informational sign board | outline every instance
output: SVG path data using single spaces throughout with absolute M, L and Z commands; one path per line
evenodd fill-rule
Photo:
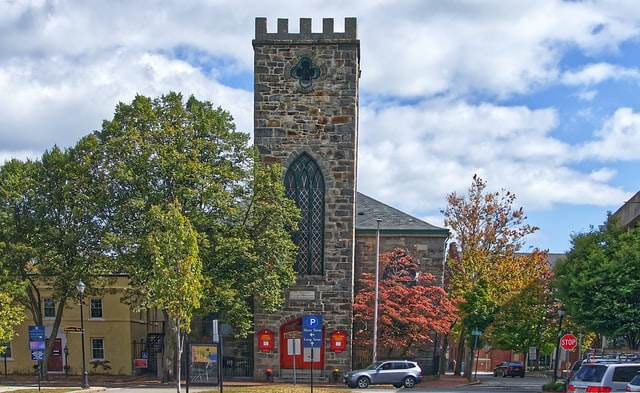
M 323 345 L 322 324 L 322 317 L 318 315 L 303 315 L 302 334 L 302 348 L 319 348 Z
M 287 338 L 287 353 L 289 356 L 293 356 L 300 355 L 301 353 L 300 339 L 293 338 L 289 338 L 288 340 Z
M 39 326 L 29 326 L 29 350 L 45 350 L 45 333 L 44 326 L 37 325 Z
M 147 368 L 148 366 L 148 360 L 146 359 L 134 359 L 134 368 Z

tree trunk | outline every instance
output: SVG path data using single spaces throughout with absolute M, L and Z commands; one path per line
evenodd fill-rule
M 440 357 L 439 374 L 445 374 L 447 369 L 448 369 L 448 359 L 446 355 L 448 353 L 449 347 L 449 332 L 442 337 L 442 344 L 440 352 Z
M 180 323 L 178 320 L 176 323 L 176 373 L 177 393 L 181 393 L 181 356 L 183 349 L 183 340 L 180 329 Z
M 173 319 L 167 317 L 166 319 L 168 326 L 167 332 L 170 334 L 165 334 L 164 338 L 163 353 L 163 373 L 162 382 L 169 382 L 173 381 L 173 370 L 174 366 L 173 361 L 175 357 L 176 342 L 175 337 L 175 325 Z
M 458 344 L 456 358 L 456 366 L 454 371 L 454 375 L 459 376 L 461 375 L 461 370 L 464 359 L 465 351 L 465 342 L 466 330 L 463 326 L 461 329 L 460 335 L 458 340 Z

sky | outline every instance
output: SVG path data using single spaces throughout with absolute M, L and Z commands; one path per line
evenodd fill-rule
M 640 2 L 634 0 L 572 1 L 546 0 L 302 0 L 140 0 L 0 0 L 0 163 L 10 159 L 38 159 L 46 149 L 71 147 L 82 137 L 101 128 L 102 120 L 111 120 L 118 102 L 130 103 L 137 94 L 155 98 L 174 90 L 230 111 L 240 132 L 253 133 L 253 40 L 256 17 L 267 17 L 268 32 L 276 32 L 277 18 L 289 19 L 289 31 L 298 32 L 300 18 L 312 18 L 312 32 L 322 32 L 322 18 L 334 18 L 335 31 L 344 31 L 344 17 L 356 17 L 361 50 L 358 191 L 437 226 L 443 226 L 447 194 L 466 194 L 476 173 L 487 182 L 487 191 L 508 191 L 517 195 L 513 208 L 524 208 L 527 223 L 540 229 L 525 238 L 525 251 L 533 247 L 560 254 L 571 250 L 571 236 L 601 224 L 639 190 L 640 146 Z

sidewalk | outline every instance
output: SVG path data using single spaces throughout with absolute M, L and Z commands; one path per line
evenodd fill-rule
M 54 376 L 46 381 L 40 381 L 41 388 L 58 387 L 76 387 L 79 389 L 73 392 L 83 393 L 92 392 L 104 392 L 107 388 L 122 387 L 133 387 L 143 385 L 147 386 L 156 384 L 159 386 L 168 386 L 174 383 L 163 383 L 157 380 L 147 376 L 132 377 L 122 376 L 92 376 L 89 381 L 92 386 L 88 389 L 80 389 L 81 381 L 80 376 L 72 376 L 68 377 L 60 376 Z M 18 389 L 33 388 L 38 388 L 38 381 L 32 376 L 10 376 L 4 377 L 0 377 L 0 393 L 5 392 L 10 392 Z M 466 377 L 448 374 L 444 375 L 440 375 L 435 379 L 431 376 L 427 376 L 419 386 L 424 387 L 443 387 L 462 386 L 474 383 L 469 381 Z M 263 384 L 263 381 L 224 381 L 224 386 L 254 386 Z M 345 385 L 333 383 L 326 386 L 343 386 Z M 325 386 L 323 383 L 316 386 Z

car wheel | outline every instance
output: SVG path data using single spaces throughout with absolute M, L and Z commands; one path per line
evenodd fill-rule
M 405 388 L 412 388 L 414 387 L 416 383 L 416 379 L 412 376 L 409 376 L 404 379 L 403 384 Z
M 357 381 L 357 387 L 363 389 L 368 387 L 370 382 L 369 383 L 369 379 L 366 377 L 359 377 Z
M 524 378 L 524 374 L 519 377 Z
M 493 376 L 496 377 L 498 376 L 496 371 L 494 371 Z

